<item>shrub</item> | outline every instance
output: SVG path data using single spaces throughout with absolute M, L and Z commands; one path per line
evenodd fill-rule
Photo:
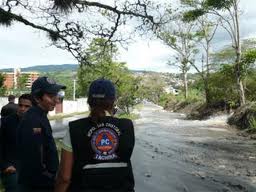
M 234 113 L 228 120 L 228 124 L 237 126 L 238 128 L 242 129 L 246 129 L 249 131 L 255 130 L 256 128 L 256 103 L 254 102 L 250 103 L 247 103 L 247 104 L 240 107 L 236 109 Z

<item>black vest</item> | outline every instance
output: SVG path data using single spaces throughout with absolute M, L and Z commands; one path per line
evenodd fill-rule
M 69 123 L 69 128 L 74 160 L 71 184 L 69 190 L 70 191 L 79 192 L 86 191 L 113 191 L 124 192 L 133 191 L 134 187 L 134 179 L 130 159 L 133 151 L 135 139 L 134 136 L 134 130 L 132 121 L 128 119 L 120 119 L 108 116 L 106 116 L 97 124 L 92 122 L 90 117 L 77 120 Z

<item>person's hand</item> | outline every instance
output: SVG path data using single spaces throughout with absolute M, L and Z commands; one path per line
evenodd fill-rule
M 8 167 L 2 172 L 7 173 L 12 173 L 16 172 L 16 168 L 14 166 L 10 166 Z

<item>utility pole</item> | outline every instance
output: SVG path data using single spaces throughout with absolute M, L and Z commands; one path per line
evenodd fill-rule
M 77 72 L 73 71 L 73 99 L 75 102 L 76 98 L 76 73 Z

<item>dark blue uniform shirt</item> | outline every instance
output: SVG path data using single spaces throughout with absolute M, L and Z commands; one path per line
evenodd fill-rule
M 16 134 L 17 128 L 19 124 L 20 120 L 17 114 L 13 114 L 9 116 L 1 119 L 2 123 L 1 122 L 0 135 L 0 168 L 2 171 L 6 169 L 7 167 L 12 166 L 16 167 L 17 152 L 16 149 Z
M 35 188 L 51 188 L 54 186 L 55 178 L 59 163 L 58 159 L 58 155 L 54 139 L 52 135 L 52 130 L 49 121 L 47 117 L 47 113 L 37 106 L 33 106 L 27 111 L 22 120 L 18 129 L 18 135 L 17 139 L 18 149 L 18 183 L 24 185 Z

